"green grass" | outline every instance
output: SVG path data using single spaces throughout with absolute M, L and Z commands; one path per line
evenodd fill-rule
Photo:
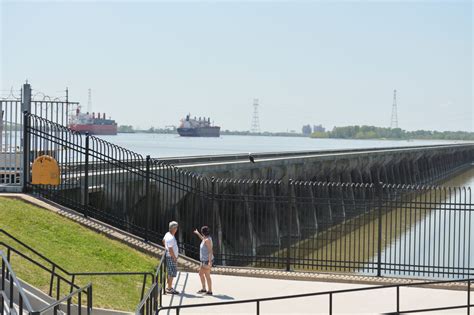
M 0 197 L 0 227 L 42 254 L 69 272 L 122 272 L 126 271 L 153 272 L 158 262 L 157 258 L 150 256 L 84 227 L 55 213 L 16 199 Z M 84 285 L 92 281 L 94 307 L 110 308 L 118 310 L 133 311 L 140 300 L 141 287 L 143 278 L 139 276 L 117 276 L 103 277 L 99 276 L 89 277 L 81 276 L 76 279 L 76 283 Z M 44 292 L 48 292 L 50 274 L 40 269 L 17 255 L 12 255 L 12 266 L 18 277 L 39 288 Z M 21 246 L 0 234 L 0 240 L 18 249 L 25 250 Z M 61 292 L 65 294 L 67 289 L 63 283 Z M 24 251 L 31 257 L 36 257 L 28 251 Z M 147 287 L 149 287 L 150 277 L 147 278 Z

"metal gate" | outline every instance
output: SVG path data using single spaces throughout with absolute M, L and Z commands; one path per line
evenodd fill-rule
M 30 84 L 26 83 L 20 90 L 9 90 L 4 96 L 0 96 L 0 191 L 18 191 L 22 189 L 23 157 L 23 112 L 26 111 L 54 122 L 62 125 L 67 126 L 69 114 L 80 103 L 74 102 L 69 102 L 67 88 L 65 91 L 65 95 L 57 97 L 51 97 L 40 92 L 32 91 Z

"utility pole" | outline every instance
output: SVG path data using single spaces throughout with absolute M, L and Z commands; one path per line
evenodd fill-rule
M 258 99 L 254 99 L 253 104 L 253 108 L 254 108 L 251 126 L 251 132 L 254 133 L 260 133 L 259 116 L 258 111 L 259 101 Z
M 88 92 L 88 101 L 87 110 L 90 114 L 92 111 L 92 103 L 91 94 L 91 90 L 89 87 Z
M 396 97 L 397 91 L 395 88 L 393 95 L 393 103 L 392 108 L 391 121 L 390 128 L 398 128 L 398 124 L 397 107 L 397 102 Z

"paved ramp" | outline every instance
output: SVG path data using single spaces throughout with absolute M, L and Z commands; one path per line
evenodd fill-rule
M 214 287 L 214 296 L 204 296 L 196 293 L 200 288 L 199 274 L 182 272 L 178 275 L 176 288 L 182 294 L 172 296 L 164 295 L 164 305 L 182 305 L 219 302 L 306 293 L 365 287 L 369 287 L 371 285 L 287 280 L 269 279 L 220 275 L 213 275 Z M 333 314 L 379 314 L 390 311 L 395 311 L 396 299 L 395 288 L 340 294 L 333 296 Z M 465 304 L 467 299 L 466 291 L 420 288 L 400 288 L 401 310 L 440 307 Z M 263 302 L 260 306 L 260 314 L 328 314 L 328 296 L 318 296 L 276 301 Z M 181 309 L 180 314 L 256 314 L 256 303 L 238 304 L 226 306 L 217 306 L 198 308 Z M 437 312 L 432 314 L 467 314 L 465 309 Z M 159 314 L 175 314 L 175 310 L 159 312 Z M 474 298 L 474 292 L 470 299 Z

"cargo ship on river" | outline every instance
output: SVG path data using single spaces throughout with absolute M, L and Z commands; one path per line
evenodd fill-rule
M 185 137 L 220 137 L 220 126 L 212 126 L 211 123 L 210 118 L 203 118 L 199 117 L 199 119 L 190 117 L 189 113 L 185 118 L 181 120 L 180 126 L 176 129 L 179 135 Z
M 83 114 L 80 110 L 80 106 L 76 110 L 75 115 L 70 116 L 69 124 L 69 128 L 75 131 L 82 133 L 88 133 L 92 135 L 117 135 L 117 123 L 111 119 L 107 119 L 105 113 L 101 116 L 100 112 L 96 114 L 94 113 L 90 114 L 89 112 Z

